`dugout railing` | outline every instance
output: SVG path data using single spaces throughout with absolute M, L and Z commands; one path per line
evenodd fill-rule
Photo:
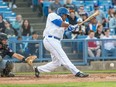
M 78 39 L 73 39 L 75 40 L 69 39 L 63 39 L 61 42 L 61 43 L 63 47 L 63 48 L 71 61 L 74 63 L 72 64 L 79 65 L 88 65 L 90 61 L 101 61 L 110 60 L 114 60 L 116 59 L 116 55 L 113 56 L 109 53 L 111 55 L 107 56 L 106 56 L 104 47 L 104 43 L 107 41 L 111 41 L 109 42 L 113 41 L 115 46 L 115 55 L 116 53 L 116 39 L 98 39 L 94 40 Z M 26 49 L 28 47 L 26 47 L 28 44 L 29 43 L 37 43 L 39 44 L 38 51 L 39 49 L 39 54 L 37 54 L 38 58 L 33 62 L 46 62 L 51 61 L 50 55 L 49 52 L 46 51 L 43 45 L 43 41 L 41 40 L 34 41 L 32 40 L 24 40 L 20 41 L 14 40 L 13 41 L 9 41 L 9 45 L 11 49 L 15 52 L 16 52 L 16 44 L 18 43 L 22 43 L 26 45 L 25 47 Z M 100 57 L 95 57 L 93 58 L 88 56 L 88 41 L 99 41 L 100 43 L 101 54 Z M 20 62 L 20 61 L 14 58 L 8 58 L 7 56 L 7 59 L 9 59 L 15 62 Z M 77 49 L 77 53 L 73 54 L 72 52 L 72 48 L 76 48 Z
M 85 56 L 88 64 L 89 62 L 90 61 L 105 61 L 110 60 L 111 61 L 116 60 L 116 39 L 97 39 L 95 40 L 84 40 L 85 44 L 84 43 L 85 47 Z M 100 46 L 101 53 L 100 57 L 89 57 L 88 54 L 88 49 L 87 51 L 88 47 L 88 44 L 86 44 L 90 41 L 95 41 L 99 42 Z M 109 50 L 106 50 L 105 47 L 105 43 L 110 43 L 108 42 L 113 43 L 114 46 L 115 47 Z M 110 44 L 106 46 L 112 45 Z M 114 53 L 114 54 L 113 55 L 113 53 Z

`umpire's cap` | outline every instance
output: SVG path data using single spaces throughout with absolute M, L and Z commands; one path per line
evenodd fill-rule
M 0 41 L 5 40 L 9 39 L 7 38 L 7 34 L 4 33 L 0 33 Z
M 57 13 L 59 16 L 68 15 L 69 15 L 69 10 L 68 9 L 64 7 L 61 7 L 57 9 Z

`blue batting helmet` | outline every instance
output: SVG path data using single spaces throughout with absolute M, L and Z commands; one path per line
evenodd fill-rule
M 68 9 L 64 7 L 60 7 L 59 9 L 58 7 L 57 13 L 59 16 L 68 15 L 69 13 Z

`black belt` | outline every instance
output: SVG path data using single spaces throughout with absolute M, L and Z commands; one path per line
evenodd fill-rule
M 59 40 L 61 39 L 55 36 L 50 35 L 47 37 L 52 38 L 56 39 Z

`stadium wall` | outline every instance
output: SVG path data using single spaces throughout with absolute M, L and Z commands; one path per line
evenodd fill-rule
M 94 70 L 116 70 L 116 61 L 93 61 L 93 63 L 92 61 L 90 65 L 82 66 L 77 66 L 77 68 L 83 71 Z M 14 67 L 13 72 L 33 72 L 33 67 L 29 66 L 28 64 L 24 63 L 14 63 Z M 69 71 L 67 69 L 62 66 L 58 68 L 53 72 L 58 72 Z M 32 66 L 39 66 L 47 63 L 34 63 L 34 65 Z M 109 66 L 111 65 L 109 64 L 114 63 L 114 67 Z

